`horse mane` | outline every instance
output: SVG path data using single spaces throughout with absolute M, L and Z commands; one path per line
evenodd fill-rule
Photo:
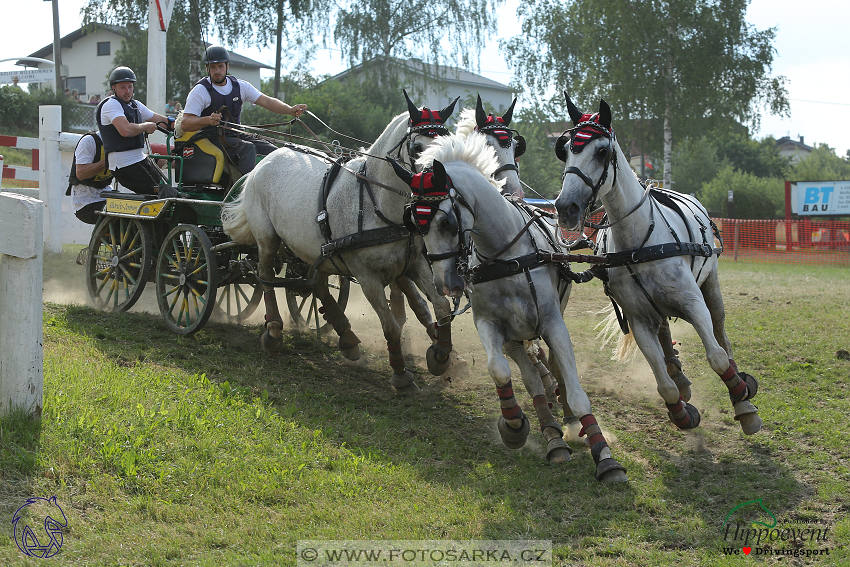
M 505 182 L 504 180 L 496 180 L 492 177 L 499 165 L 495 151 L 487 143 L 486 136 L 476 133 L 465 138 L 455 134 L 437 137 L 419 157 L 415 163 L 424 168 L 432 167 L 435 160 L 445 163 L 456 161 L 462 161 L 476 169 L 497 189 L 501 189 Z
M 455 134 L 463 138 L 466 138 L 473 132 L 477 125 L 475 114 L 475 109 L 469 108 L 465 108 L 461 113 L 455 127 Z
M 401 140 L 401 135 L 393 135 L 400 126 L 406 126 L 406 122 L 409 118 L 409 113 L 405 112 L 396 116 L 387 126 L 381 134 L 371 146 L 365 151 L 370 154 L 380 156 L 386 155 L 391 148 Z

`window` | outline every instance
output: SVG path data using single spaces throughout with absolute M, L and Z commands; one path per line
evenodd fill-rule
M 81 77 L 67 77 L 65 80 L 65 87 L 72 92 L 68 94 L 72 94 L 75 90 L 78 97 L 81 97 L 86 94 L 86 76 Z
M 111 46 L 109 41 L 104 42 L 97 42 L 97 56 L 107 56 L 111 54 Z

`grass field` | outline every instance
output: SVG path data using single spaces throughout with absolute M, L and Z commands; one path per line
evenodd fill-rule
M 525 448 L 514 452 L 501 445 L 495 426 L 499 406 L 470 313 L 454 322 L 454 335 L 460 361 L 442 378 L 424 371 L 424 330 L 406 330 L 423 392 L 414 398 L 396 397 L 388 384 L 390 373 L 375 316 L 356 299 L 346 310 L 366 349 L 366 366 L 345 364 L 333 346 L 307 334 L 287 333 L 283 356 L 272 360 L 260 354 L 259 327 L 210 324 L 191 338 L 172 335 L 155 313 L 104 314 L 81 305 L 83 273 L 70 252 L 46 261 L 44 324 L 44 415 L 35 423 L 16 415 L 0 420 L 0 565 L 294 565 L 298 540 L 483 540 L 552 540 L 555 565 L 602 566 L 850 565 L 850 429 L 849 362 L 836 354 L 850 348 L 850 274 L 847 269 L 724 262 L 721 267 L 729 331 L 740 367 L 759 378 L 761 386 L 755 402 L 765 423 L 762 432 L 746 438 L 733 418 L 726 390 L 708 366 L 695 332 L 685 323 L 672 324 L 686 373 L 694 382 L 692 403 L 702 411 L 702 423 L 696 430 L 681 433 L 669 421 L 645 361 L 622 365 L 610 360 L 610 349 L 600 350 L 593 328 L 606 301 L 598 281 L 576 287 L 567 313 L 583 383 L 615 455 L 629 470 L 629 484 L 611 487 L 596 482 L 589 450 L 575 444 L 572 462 L 556 466 L 545 462 L 542 435 L 533 431 Z M 735 506 L 758 498 L 780 521 L 779 527 L 829 528 L 820 541 L 796 539 L 769 542 L 774 549 L 829 551 L 813 557 L 742 555 L 743 541 L 724 540 L 723 523 Z M 12 537 L 12 516 L 28 497 L 56 497 L 68 519 L 61 552 L 50 560 L 25 558 Z M 752 513 L 733 516 L 744 530 L 769 516 Z M 518 396 L 531 414 L 530 399 Z

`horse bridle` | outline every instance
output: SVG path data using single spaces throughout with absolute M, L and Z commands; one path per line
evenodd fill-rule
M 493 173 L 494 177 L 500 173 L 506 171 L 516 171 L 519 175 L 519 164 L 515 160 L 525 153 L 526 147 L 526 140 L 515 129 L 507 128 L 504 123 L 493 122 L 480 127 L 476 126 L 475 130 L 481 133 L 495 138 L 501 147 L 505 148 L 509 147 L 514 140 L 516 140 L 516 147 L 514 151 L 514 163 L 505 164 L 497 168 Z M 507 145 L 504 145 L 495 133 L 496 129 L 508 132 Z

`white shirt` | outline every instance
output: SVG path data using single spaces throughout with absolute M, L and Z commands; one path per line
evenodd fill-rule
M 117 169 L 128 166 L 141 161 L 145 158 L 144 148 L 135 149 L 119 152 L 112 152 L 108 154 L 108 160 L 109 168 L 114 171 Z M 103 104 L 101 108 L 101 125 L 107 125 L 112 124 L 113 120 L 119 117 L 125 117 L 124 111 L 123 107 L 119 101 L 113 97 Z M 148 121 L 154 116 L 154 112 L 148 109 L 145 105 L 138 101 L 134 101 L 138 107 L 141 121 L 144 122 Z
M 80 184 L 72 186 L 71 195 L 75 212 L 88 205 L 96 202 L 105 201 L 100 196 L 100 192 L 111 190 L 110 184 L 101 189 L 94 188 L 80 183 Z M 75 149 L 75 157 L 77 165 L 85 165 L 94 163 L 100 159 L 96 155 L 97 146 L 92 136 L 84 136 Z M 100 137 L 98 132 L 93 135 Z
M 208 91 L 204 85 L 199 84 L 194 87 L 187 96 L 186 104 L 184 108 L 184 113 L 196 116 L 200 116 L 205 108 L 211 104 L 211 97 Z M 237 79 L 240 89 L 240 94 L 244 103 L 254 103 L 263 94 L 249 83 L 241 79 Z M 232 90 L 232 85 L 229 78 L 223 86 L 219 86 L 211 82 L 213 88 L 219 93 L 223 95 L 229 94 Z

